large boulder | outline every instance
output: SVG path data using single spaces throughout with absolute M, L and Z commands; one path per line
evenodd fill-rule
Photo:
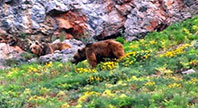
M 96 37 L 96 39 L 102 39 L 106 37 L 111 36 L 115 34 L 119 31 L 124 31 L 125 36 L 129 40 L 139 37 L 145 36 L 146 33 L 151 32 L 157 30 L 162 30 L 170 24 L 174 22 L 183 20 L 190 17 L 195 14 L 197 14 L 198 0 L 4 0 L 0 4 L 0 28 L 8 32 L 6 33 L 15 33 L 19 34 L 23 32 L 30 35 L 41 34 L 45 36 L 51 36 L 55 35 L 59 36 L 59 33 L 63 31 L 66 38 L 89 38 Z
M 8 62 L 6 63 L 7 60 L 13 60 L 11 59 L 16 60 L 22 59 L 21 58 L 20 54 L 24 52 L 18 47 L 12 47 L 7 44 L 4 43 L 0 43 L 0 69 L 5 69 L 9 67 L 5 64 L 10 64 Z
M 176 0 L 134 0 L 134 7 L 131 11 L 130 14 L 127 15 L 127 19 L 125 23 L 125 31 L 127 39 L 130 40 L 144 36 L 145 36 L 146 33 L 151 32 L 157 30 L 162 30 L 172 23 L 186 19 L 191 17 L 192 15 L 197 13 L 198 11 L 195 9 L 193 9 L 193 5 L 198 5 L 194 4 L 198 1 L 190 0 L 186 1 Z M 194 12 L 191 11 L 195 10 L 194 11 Z
M 30 60 L 29 61 L 29 62 L 33 62 L 46 63 L 52 61 L 57 61 L 64 62 L 71 61 L 73 57 L 74 53 L 76 53 L 77 49 L 78 49 L 84 46 L 84 44 L 80 41 L 73 39 L 69 39 L 71 40 L 66 40 L 62 42 L 65 43 L 69 44 L 72 48 L 66 49 L 67 50 L 58 51 L 58 50 L 53 53 L 54 54 L 49 54 L 42 56 L 41 56 L 38 58 L 34 58 Z M 61 41 L 57 40 L 53 43 L 59 42 Z

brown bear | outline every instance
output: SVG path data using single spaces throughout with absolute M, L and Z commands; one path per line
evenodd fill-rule
M 11 46 L 16 47 L 17 46 L 21 48 L 22 50 L 27 51 L 29 50 L 30 44 L 32 41 L 31 40 L 27 38 L 28 39 L 22 39 L 16 36 L 7 36 L 6 41 L 8 42 L 5 42 Z
M 5 35 L 0 35 L 0 43 L 10 44 L 9 43 L 9 36 Z M 16 49 L 16 52 L 17 50 L 20 54 L 21 53 L 25 51 L 18 46 L 12 45 L 14 46 L 10 46 Z
M 87 59 L 92 68 L 95 68 L 96 67 L 99 62 L 100 64 L 100 62 L 105 60 L 105 58 L 109 58 L 112 59 L 114 58 L 119 59 L 123 56 L 125 55 L 124 48 L 123 50 L 123 45 L 120 43 L 116 41 L 112 40 L 103 40 L 105 41 L 101 41 L 90 44 L 87 44 L 84 48 L 80 49 L 78 49 L 78 50 L 74 56 L 73 59 L 72 63 L 77 63 L 86 59 Z
M 54 44 L 50 43 L 44 43 L 46 42 L 39 43 L 37 40 L 35 43 L 30 46 L 30 48 L 31 52 L 37 55 L 38 57 L 41 56 L 48 54 L 50 54 L 54 53 L 55 50 L 62 50 L 66 49 L 71 48 L 71 46 L 65 43 L 57 42 L 59 43 L 52 43 Z

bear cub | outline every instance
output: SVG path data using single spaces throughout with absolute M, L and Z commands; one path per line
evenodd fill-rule
M 109 58 L 111 59 L 115 58 L 118 59 L 125 55 L 124 48 L 123 50 L 123 45 L 120 43 L 116 41 L 112 40 L 103 40 L 105 41 L 101 41 L 90 44 L 87 44 L 84 48 L 80 49 L 78 49 L 78 50 L 73 57 L 73 59 L 72 63 L 77 63 L 86 59 L 87 59 L 92 68 L 95 68 L 99 62 L 105 61 L 105 58 Z
M 71 48 L 71 46 L 65 43 L 57 42 L 59 43 L 52 43 L 54 44 L 50 43 L 41 42 L 43 43 L 41 43 L 37 41 L 35 43 L 30 46 L 30 48 L 31 52 L 37 55 L 38 57 L 41 56 L 48 54 L 50 54 L 54 53 L 55 50 L 61 50 L 59 51 L 66 49 Z

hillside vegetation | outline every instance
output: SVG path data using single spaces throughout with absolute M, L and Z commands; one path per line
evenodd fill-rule
M 186 20 L 182 22 L 174 24 L 170 26 L 162 32 L 154 32 L 149 34 L 143 39 L 137 41 L 127 42 L 121 37 L 117 38 L 116 40 L 123 43 L 126 54 L 127 55 L 117 62 L 107 62 L 99 64 L 96 69 L 90 69 L 86 60 L 76 65 L 69 63 L 61 63 L 57 62 L 40 65 L 41 64 L 30 64 L 18 66 L 7 70 L 0 70 L 0 108 L 65 108 L 69 107 L 80 108 L 131 108 L 188 108 L 197 108 L 198 106 L 198 47 L 198 17 L 194 17 L 194 18 Z M 195 73 L 187 74 L 182 74 L 183 71 L 189 70 L 190 69 L 195 70 Z

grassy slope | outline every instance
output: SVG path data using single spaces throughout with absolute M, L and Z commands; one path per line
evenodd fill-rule
M 198 34 L 198 17 L 194 17 L 194 18 L 178 23 L 172 25 L 162 32 L 155 32 L 148 34 L 145 38 L 138 41 L 128 42 L 125 41 L 121 38 L 116 39 L 123 43 L 125 48 L 126 56 L 118 62 L 110 62 L 102 63 L 95 69 L 89 69 L 87 61 L 78 64 L 77 66 L 70 63 L 51 63 L 43 65 L 31 64 L 24 65 L 7 70 L 0 70 L 0 108 L 20 108 L 24 107 L 29 108 L 31 107 L 46 108 L 86 107 L 99 108 L 113 108 L 122 107 L 127 108 L 131 106 L 134 108 L 142 108 L 146 107 L 155 108 L 163 107 L 170 108 L 185 108 L 187 107 L 198 108 L 198 72 L 188 75 L 182 75 L 181 72 L 190 69 L 198 70 L 197 66 L 198 64 L 198 48 L 197 44 Z

